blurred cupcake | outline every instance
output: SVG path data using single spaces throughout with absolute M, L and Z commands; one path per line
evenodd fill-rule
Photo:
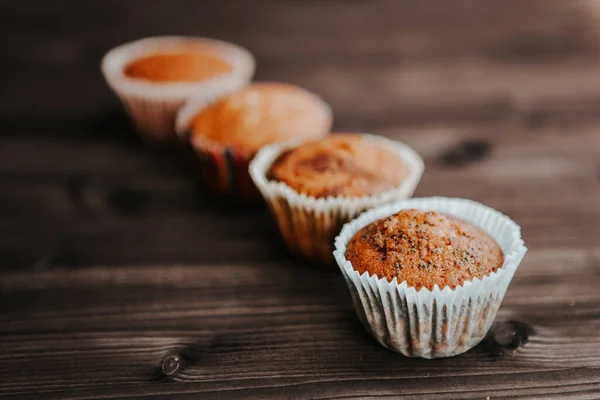
M 527 250 L 521 238 L 520 227 L 509 218 L 490 208 L 469 200 L 441 198 L 424 198 L 401 201 L 370 210 L 346 225 L 336 239 L 334 256 L 348 284 L 359 319 L 376 340 L 385 347 L 411 357 L 435 358 L 452 356 L 465 352 L 479 343 L 489 330 L 510 282 Z
M 180 112 L 177 119 L 177 131 L 188 139 L 198 157 L 205 181 L 216 191 L 238 197 L 261 197 L 248 175 L 248 164 L 260 148 L 265 145 L 294 138 L 303 139 L 319 138 L 329 134 L 332 123 L 332 115 L 329 107 L 317 95 L 296 86 L 279 83 L 256 83 L 229 95 L 206 107 L 202 99 L 190 101 Z
M 246 50 L 234 44 L 207 38 L 167 36 L 142 39 L 122 45 L 111 50 L 103 58 L 101 68 L 107 82 L 120 99 L 137 129 L 148 139 L 156 141 L 168 140 L 175 137 L 175 118 L 178 110 L 189 98 L 194 97 L 208 102 L 247 85 L 254 73 L 255 63 L 253 56 Z
M 295 141 L 263 147 L 250 166 L 250 175 L 268 203 L 287 246 L 292 252 L 308 260 L 323 264 L 333 264 L 332 251 L 335 237 L 344 224 L 365 210 L 375 206 L 410 197 L 418 184 L 424 168 L 422 158 L 409 147 L 399 142 L 384 138 L 365 134 L 335 134 L 323 139 L 314 141 Z

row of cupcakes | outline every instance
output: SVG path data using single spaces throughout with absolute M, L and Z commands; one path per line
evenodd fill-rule
M 320 265 L 337 263 L 348 284 L 358 316 L 367 329 L 383 346 L 410 356 L 430 358 L 454 355 L 466 351 L 481 340 L 490 327 L 510 281 L 526 251 L 517 225 L 507 217 L 482 205 L 468 200 L 436 198 L 410 199 L 424 171 L 423 160 L 414 150 L 402 143 L 377 136 L 356 133 L 330 134 L 333 116 L 329 106 L 316 95 L 298 87 L 280 83 L 250 83 L 254 72 L 254 59 L 248 51 L 229 43 L 203 38 L 162 37 L 143 40 L 118 47 L 107 54 L 102 65 L 107 81 L 120 98 L 138 130 L 148 138 L 166 141 L 177 136 L 194 149 L 205 181 L 218 192 L 244 198 L 262 195 L 269 207 L 287 247 L 295 254 Z
M 333 120 L 332 110 L 319 96 L 296 86 L 280 83 L 250 83 L 255 67 L 254 59 L 249 52 L 235 45 L 211 39 L 178 37 L 144 39 L 117 47 L 105 56 L 102 66 L 107 81 L 120 98 L 136 127 L 145 137 L 156 140 L 168 140 L 177 137 L 193 148 L 205 183 L 217 192 L 244 198 L 264 197 L 273 213 L 285 242 L 291 251 L 309 260 L 323 264 L 332 263 L 333 242 L 342 225 L 368 208 L 410 197 L 418 183 L 424 168 L 422 158 L 407 145 L 381 137 L 363 134 L 339 134 L 330 136 Z M 258 153 L 255 161 L 249 169 L 249 165 Z
M 285 242 L 292 251 L 307 259 L 321 263 L 332 263 L 333 240 L 343 224 L 368 208 L 411 196 L 423 171 L 423 162 L 417 153 L 402 143 L 370 135 L 334 135 L 328 139 L 333 122 L 332 110 L 319 96 L 296 86 L 280 83 L 250 83 L 255 67 L 254 59 L 248 51 L 232 44 L 207 38 L 162 37 L 145 39 L 119 46 L 105 56 L 102 65 L 107 81 L 121 99 L 134 124 L 145 137 L 158 140 L 169 140 L 177 136 L 193 148 L 205 183 L 218 192 L 245 198 L 260 197 L 258 188 L 274 213 Z M 269 165 L 282 154 L 291 152 L 294 147 L 302 147 L 284 161 L 278 160 L 277 179 L 270 179 Z M 249 163 L 261 149 L 261 153 L 248 174 Z M 346 174 L 331 185 L 329 181 L 336 174 Z M 305 144 L 317 138 L 324 141 Z M 326 174 L 318 178 L 319 170 Z

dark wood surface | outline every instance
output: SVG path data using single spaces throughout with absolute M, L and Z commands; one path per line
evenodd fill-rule
M 1 2 L 3 59 L 0 74 L 0 396 L 38 399 L 143 398 L 336 398 L 600 399 L 600 6 L 593 0 L 419 0 L 141 1 L 22 1 Z M 137 37 L 172 33 L 214 36 L 245 45 L 258 56 L 258 79 L 284 80 L 318 91 L 334 108 L 337 130 L 366 131 L 400 139 L 421 152 L 428 168 L 416 194 L 469 197 L 501 210 L 521 224 L 529 252 L 511 286 L 490 335 L 480 346 L 459 357 L 432 361 L 408 359 L 379 347 L 360 327 L 340 273 L 319 271 L 287 255 L 265 209 L 225 203 L 206 194 L 196 182 L 194 173 L 178 151 L 143 147 L 101 77 L 97 63 L 108 48 Z

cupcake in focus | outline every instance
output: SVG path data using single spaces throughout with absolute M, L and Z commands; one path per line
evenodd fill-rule
M 296 86 L 280 83 L 256 83 L 229 95 L 209 105 L 200 100 L 190 101 L 180 112 L 177 119 L 177 130 L 192 146 L 198 158 L 204 179 L 212 188 L 218 192 L 244 198 L 255 198 L 260 196 L 248 174 L 248 165 L 260 148 L 266 145 L 292 139 L 306 140 L 324 137 L 330 133 L 333 119 L 329 106 L 315 94 Z
M 367 209 L 411 196 L 421 177 L 424 167 L 421 157 L 409 147 L 399 142 L 371 135 L 346 133 L 332 135 L 324 139 L 309 141 L 295 141 L 267 146 L 260 151 L 250 166 L 250 175 L 268 203 L 286 245 L 295 254 L 305 259 L 321 264 L 334 264 L 332 255 L 334 240 L 342 225 Z
M 527 250 L 521 238 L 520 227 L 509 218 L 490 208 L 470 200 L 439 198 L 425 198 L 401 201 L 370 210 L 346 225 L 336 239 L 334 256 L 348 284 L 359 319 L 375 339 L 385 347 L 411 357 L 436 358 L 461 354 L 478 344 L 486 335 L 495 317 L 509 284 Z
M 107 82 L 120 99 L 132 121 L 143 137 L 153 141 L 163 141 L 175 138 L 175 119 L 178 109 L 191 97 L 208 102 L 246 86 L 254 75 L 255 61 L 250 52 L 236 45 L 213 39 L 194 37 L 165 36 L 143 39 L 125 44 L 110 50 L 103 58 L 101 68 Z

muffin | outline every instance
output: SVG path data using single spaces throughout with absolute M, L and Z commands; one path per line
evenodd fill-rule
M 256 83 L 229 95 L 209 105 L 192 101 L 181 110 L 177 122 L 178 132 L 185 136 L 197 154 L 205 181 L 218 192 L 244 198 L 260 197 L 248 174 L 248 164 L 262 146 L 286 140 L 320 138 L 329 134 L 332 123 L 332 115 L 329 107 L 317 95 L 293 85 L 278 83 Z
M 447 286 L 452 289 L 476 278 L 481 279 L 500 268 L 504 261 L 504 255 L 498 244 L 485 232 L 473 225 L 457 218 L 432 211 L 426 212 L 415 210 L 402 210 L 396 214 L 371 223 L 355 234 L 348 244 L 345 256 L 359 273 L 367 273 L 391 281 L 395 279 L 419 290 L 424 287 L 432 291 L 435 285 L 442 289 Z
M 385 138 L 364 134 L 333 134 L 325 139 L 306 141 L 296 141 L 264 147 L 249 167 L 251 176 L 269 205 L 285 243 L 292 253 L 310 261 L 324 265 L 334 265 L 332 255 L 334 238 L 344 224 L 368 208 L 411 196 L 419 181 L 424 168 L 422 160 L 418 154 L 402 143 Z
M 178 109 L 189 99 L 193 97 L 206 103 L 247 85 L 253 76 L 255 63 L 252 55 L 246 50 L 234 44 L 207 38 L 167 36 L 142 39 L 119 46 L 108 52 L 102 60 L 102 71 L 109 85 L 120 99 L 132 121 L 144 138 L 154 141 L 163 141 L 175 138 L 175 119 Z
M 478 344 L 486 335 L 515 273 L 527 250 L 521 238 L 520 227 L 508 217 L 486 206 L 469 200 L 441 198 L 415 198 L 386 205 L 371 210 L 345 225 L 335 241 L 334 256 L 347 282 L 359 318 L 365 327 L 378 342 L 387 348 L 411 357 L 435 358 L 461 354 Z

